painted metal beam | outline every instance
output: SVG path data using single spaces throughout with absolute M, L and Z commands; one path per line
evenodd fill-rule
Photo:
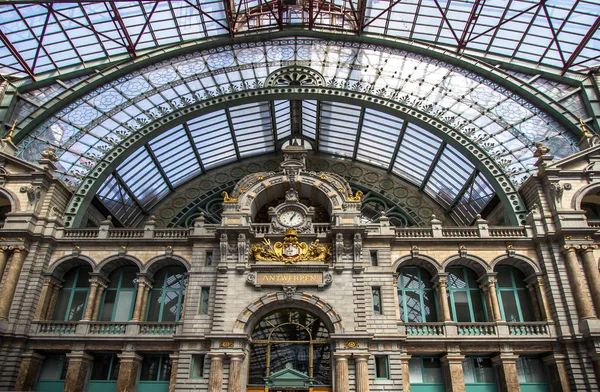
M 593 24 L 588 31 L 584 37 L 575 49 L 569 58 L 566 62 L 564 66 L 561 74 L 563 75 L 567 72 L 569 68 L 575 61 L 585 47 L 589 42 L 593 36 L 598 30 L 600 27 L 600 16 L 598 16 Z
M 0 39 L 6 47 L 11 53 L 22 67 L 24 72 L 27 73 L 32 80 L 36 81 L 35 75 L 32 69 L 29 65 L 20 54 L 18 50 L 14 46 L 7 37 L 1 29 L 0 32 Z

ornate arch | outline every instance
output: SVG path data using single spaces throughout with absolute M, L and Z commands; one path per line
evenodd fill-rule
M 73 268 L 80 266 L 84 266 L 88 265 L 92 268 L 92 272 L 96 270 L 96 262 L 91 258 L 89 256 L 81 255 L 76 256 L 72 255 L 68 255 L 58 259 L 48 267 L 47 274 L 58 278 L 62 279 L 67 272 Z
M 332 333 L 344 333 L 345 327 L 340 316 L 331 305 L 318 296 L 311 294 L 298 291 L 294 293 L 292 300 L 287 299 L 285 292 L 272 292 L 254 301 L 246 307 L 238 316 L 233 327 L 233 333 L 249 333 L 265 314 L 276 309 L 295 307 L 304 309 L 313 313 L 320 318 L 328 327 Z
M 581 205 L 584 197 L 591 192 L 600 190 L 600 183 L 593 183 L 585 186 L 576 191 L 571 201 L 571 208 L 575 210 L 582 210 Z
M 6 188 L 2 187 L 0 187 L 0 195 L 2 195 L 6 197 L 9 201 L 11 205 L 11 212 L 16 212 L 21 211 L 21 208 L 19 200 L 16 194 L 13 193 L 13 192 Z
M 108 257 L 99 263 L 96 269 L 96 271 L 108 277 L 113 271 L 122 266 L 130 265 L 134 265 L 138 268 L 139 272 L 144 271 L 144 264 L 137 258 L 133 256 L 129 255 L 114 255 Z
M 539 265 L 529 258 L 524 256 L 515 254 L 511 256 L 507 255 L 503 255 L 496 258 L 490 263 L 491 270 L 495 270 L 496 266 L 501 265 L 509 265 L 514 267 L 520 270 L 527 277 L 537 274 L 541 272 Z
M 448 267 L 457 265 L 466 267 L 470 268 L 480 277 L 492 271 L 489 264 L 479 257 L 471 255 L 467 255 L 463 256 L 459 255 L 454 255 L 445 260 L 441 265 L 444 272 Z
M 177 255 L 160 255 L 152 258 L 146 263 L 142 272 L 146 273 L 152 277 L 161 269 L 167 266 L 177 265 L 185 268 L 187 272 L 191 272 L 191 265 L 184 257 Z
M 418 266 L 425 269 L 433 277 L 437 276 L 441 272 L 443 271 L 442 265 L 438 261 L 431 257 L 426 255 L 422 255 L 407 255 L 403 256 L 397 260 L 394 264 L 394 271 L 396 271 L 400 268 L 406 266 L 412 265 L 413 266 Z

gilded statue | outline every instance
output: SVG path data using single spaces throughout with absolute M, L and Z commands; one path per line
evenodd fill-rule
M 346 198 L 346 202 L 357 203 L 361 202 L 362 196 L 363 196 L 363 192 L 359 190 L 358 190 L 355 195 L 356 196 L 347 196 Z
M 296 230 L 290 228 L 285 231 L 285 236 L 283 242 L 271 243 L 270 239 L 264 239 L 262 244 L 252 244 L 249 254 L 250 258 L 259 261 L 273 261 L 282 262 L 286 264 L 292 264 L 301 261 L 320 261 L 327 262 L 332 259 L 332 249 L 330 244 L 320 244 L 318 239 L 310 243 L 310 245 L 304 242 L 299 242 Z

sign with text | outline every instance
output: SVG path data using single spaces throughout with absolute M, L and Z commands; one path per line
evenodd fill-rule
M 304 286 L 323 285 L 323 273 L 290 273 L 266 272 L 268 273 L 258 272 L 256 278 L 256 284 L 261 285 L 289 285 Z

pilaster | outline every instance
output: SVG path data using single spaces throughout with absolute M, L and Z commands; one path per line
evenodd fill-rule
M 552 392 L 569 392 L 571 391 L 569 383 L 568 375 L 565 362 L 565 355 L 555 353 L 550 355 L 543 358 L 543 361 L 547 367 Z
M 88 374 L 90 367 L 90 363 L 94 357 L 82 351 L 75 351 L 66 355 L 69 360 L 67 371 L 64 384 L 63 392 L 78 392 L 85 391 L 86 389 L 88 378 Z
M 21 358 L 21 362 L 15 386 L 15 391 L 33 391 L 35 388 L 41 366 L 45 357 L 42 355 L 32 351 L 24 353 Z
M 457 353 L 448 353 L 447 355 L 441 358 L 442 366 L 443 364 L 446 389 L 449 392 L 466 392 L 463 369 L 463 362 L 464 356 Z
M 119 372 L 118 373 L 116 389 L 117 392 L 135 392 L 142 357 L 133 352 L 126 352 L 117 355 L 120 360 Z
M 222 392 L 223 372 L 223 363 L 224 353 L 208 353 L 207 355 L 210 359 L 210 372 L 209 379 L 208 392 Z
M 355 363 L 356 379 L 356 392 L 369 392 L 369 383 L 368 364 L 369 354 L 354 354 Z
M 520 392 L 520 387 L 516 363 L 518 356 L 511 353 L 502 353 L 492 358 L 492 361 L 496 369 L 496 373 L 498 377 L 499 392 Z
M 4 284 L 0 293 L 0 320 L 8 320 L 8 317 L 19 279 L 27 250 L 24 246 L 12 246 L 13 253 L 11 262 Z
M 349 377 L 348 360 L 350 355 L 345 353 L 334 353 L 333 357 L 335 361 L 335 383 L 334 387 L 336 392 L 349 392 Z

